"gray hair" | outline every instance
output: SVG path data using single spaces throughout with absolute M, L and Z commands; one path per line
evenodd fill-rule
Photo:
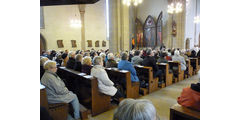
M 47 60 L 44 64 L 44 69 L 47 70 L 48 70 L 56 66 L 56 62 L 51 60 Z
M 148 56 L 151 55 L 152 51 L 151 49 L 147 49 L 146 53 Z
M 128 53 L 125 52 L 121 53 L 121 59 L 123 60 L 127 60 L 128 55 L 126 54 Z
M 126 99 L 122 101 L 121 101 L 118 108 L 116 110 L 114 114 L 113 120 L 156 120 L 158 118 L 157 115 L 156 110 L 154 106 L 151 101 L 150 101 L 146 99 L 140 99 L 136 100 L 132 99 Z
M 50 60 L 46 57 L 42 57 L 40 60 L 40 66 L 44 66 L 44 63 L 48 60 Z
M 99 56 L 95 56 L 93 60 L 93 64 L 96 65 L 100 65 L 100 64 L 102 61 L 102 57 Z
M 113 53 L 110 53 L 107 55 L 108 59 L 114 59 L 114 57 Z
M 68 54 L 69 58 L 73 58 L 72 57 L 75 53 L 72 51 L 71 50 Z

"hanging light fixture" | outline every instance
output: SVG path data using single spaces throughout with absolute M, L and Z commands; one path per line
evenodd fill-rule
M 81 28 L 82 27 L 80 17 L 79 20 L 76 16 L 76 15 L 75 13 L 75 18 L 71 19 L 70 22 L 70 27 L 75 28 Z
M 199 22 L 200 24 L 200 17 L 199 16 L 195 16 L 194 19 L 194 23 L 198 24 Z
M 70 26 L 74 28 L 78 28 L 82 27 L 81 22 L 82 21 L 76 19 L 74 20 L 70 20 Z
M 168 4 L 168 8 L 167 12 L 171 14 L 175 13 L 179 13 L 182 12 L 182 2 L 178 0 L 173 0 L 169 6 Z
M 129 6 L 132 4 L 135 6 L 137 6 L 137 5 L 142 3 L 143 0 L 123 0 L 123 4 Z

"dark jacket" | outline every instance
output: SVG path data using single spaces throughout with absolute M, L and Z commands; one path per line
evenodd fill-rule
M 40 79 L 41 79 L 45 71 L 43 67 L 44 66 L 40 66 Z
M 160 57 L 157 61 L 159 63 L 168 63 L 168 61 L 164 58 Z
M 62 63 L 62 59 L 57 59 L 55 60 L 60 67 Z
M 86 65 L 82 65 L 82 71 L 80 72 L 87 73 L 85 74 L 90 75 L 92 66 Z
M 73 69 L 75 64 L 75 59 L 73 58 L 69 58 L 68 63 L 67 61 L 67 66 L 66 67 L 70 69 Z
M 197 51 L 193 50 L 191 52 L 190 58 L 191 57 L 195 58 L 196 56 L 196 52 Z
M 74 70 L 81 72 L 82 70 L 82 65 L 80 61 L 76 61 L 74 66 Z
M 117 65 L 117 64 L 115 60 L 109 59 L 108 59 L 106 63 L 106 67 L 105 65 L 106 68 L 111 68 L 115 67 L 116 69 Z
M 156 61 L 154 57 L 146 56 L 143 61 L 142 64 L 144 66 L 148 66 L 153 68 L 153 72 L 157 72 L 158 70 L 158 66 L 156 65 Z
M 131 62 L 131 61 L 134 56 L 131 54 L 129 56 L 129 60 L 127 61 Z

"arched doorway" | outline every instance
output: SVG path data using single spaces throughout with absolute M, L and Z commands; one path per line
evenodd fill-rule
M 42 53 L 42 51 L 46 51 L 46 41 L 44 37 L 40 34 L 40 56 Z

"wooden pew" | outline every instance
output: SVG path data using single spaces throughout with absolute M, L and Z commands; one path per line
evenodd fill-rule
M 50 116 L 54 119 L 52 120 L 66 120 L 68 115 L 68 103 L 62 103 L 52 104 L 48 104 L 48 102 L 45 88 L 40 88 L 40 106 L 45 107 L 47 111 L 48 111 Z
M 124 78 L 126 82 L 126 86 L 124 86 L 126 89 L 126 93 L 125 93 L 127 98 L 138 98 L 139 96 L 139 82 L 131 82 L 131 79 L 130 72 L 128 71 L 125 72 L 125 71 L 118 70 L 117 68 L 107 68 L 105 69 L 111 81 L 112 80 L 116 86 L 116 84 L 122 84 L 120 83 Z
M 200 112 L 198 111 L 193 110 L 182 106 L 178 104 L 176 104 L 170 108 L 170 120 L 200 120 Z
M 66 82 L 69 82 L 74 81 L 71 83 L 74 83 L 74 86 L 72 86 L 75 94 L 78 96 L 79 102 L 89 109 L 91 109 L 92 116 L 95 116 L 106 111 L 110 109 L 111 101 L 110 103 L 111 97 L 109 96 L 99 92 L 98 87 L 98 81 L 96 77 L 86 78 L 90 76 L 84 75 L 80 75 L 80 72 L 65 68 L 66 67 L 60 67 L 58 70 L 58 74 L 60 75 L 61 73 L 62 78 L 66 79 Z M 67 78 L 71 75 L 71 79 Z M 85 111 L 85 113 L 87 112 L 89 111 Z
M 189 58 L 191 63 L 191 65 L 193 68 L 193 74 L 195 74 L 199 71 L 198 58 Z
M 173 73 L 169 73 L 169 64 L 165 63 L 157 63 L 157 64 L 159 68 L 160 69 L 164 71 L 164 77 L 166 82 L 166 86 L 168 86 L 172 84 L 173 78 Z
M 153 71 L 152 67 L 142 66 L 134 66 L 135 68 L 140 81 L 144 80 L 144 81 L 148 83 L 148 88 L 139 88 L 144 91 L 144 95 L 147 94 L 154 92 L 154 91 L 158 90 L 158 81 L 159 81 L 158 77 L 154 78 L 153 77 Z
M 189 58 L 188 60 L 187 58 L 186 63 L 188 69 L 187 73 L 188 71 L 188 77 L 191 77 L 193 74 L 193 66 L 192 68 Z
M 184 71 L 181 70 L 181 67 L 180 62 L 176 61 L 168 61 L 168 63 L 170 67 L 171 70 L 172 68 L 173 72 L 176 72 L 175 74 L 177 74 L 177 81 L 175 78 L 175 82 L 176 82 L 180 81 L 184 79 Z M 177 71 L 174 71 L 173 69 L 173 67 L 177 67 Z

